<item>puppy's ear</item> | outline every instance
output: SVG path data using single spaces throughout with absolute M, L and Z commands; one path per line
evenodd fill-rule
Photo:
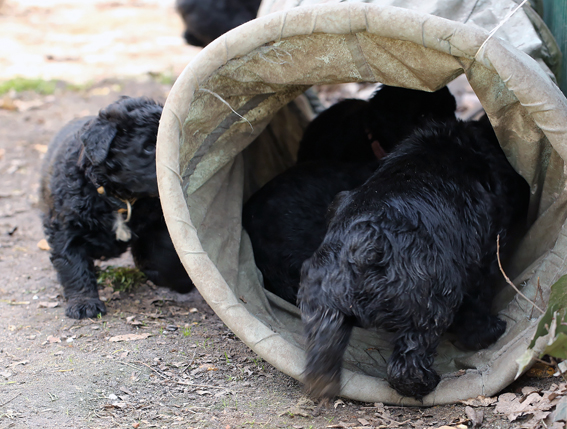
M 106 157 L 109 151 L 110 145 L 117 132 L 116 125 L 110 122 L 97 118 L 87 126 L 81 134 L 80 137 L 85 149 L 85 153 L 89 160 L 95 165 L 101 164 Z

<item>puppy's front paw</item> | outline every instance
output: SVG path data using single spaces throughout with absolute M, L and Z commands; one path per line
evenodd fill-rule
M 65 313 L 68 318 L 79 319 L 96 317 L 99 315 L 105 315 L 107 311 L 104 303 L 99 298 L 89 297 L 81 297 L 77 298 L 73 298 L 69 300 Z
M 436 372 L 430 368 L 426 368 L 411 359 L 406 360 L 402 358 L 396 361 L 389 362 L 388 371 L 388 382 L 400 395 L 408 397 L 413 397 L 420 400 L 435 389 L 441 379 Z

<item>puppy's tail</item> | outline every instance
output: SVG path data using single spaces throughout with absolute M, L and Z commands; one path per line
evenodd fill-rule
M 321 293 L 321 288 L 306 281 L 302 281 L 299 299 L 307 346 L 307 351 L 306 367 L 304 377 L 307 393 L 314 398 L 330 399 L 339 394 L 341 386 L 341 367 L 343 355 L 347 347 L 353 326 L 353 320 L 340 311 L 332 307 L 332 302 L 326 303 Z

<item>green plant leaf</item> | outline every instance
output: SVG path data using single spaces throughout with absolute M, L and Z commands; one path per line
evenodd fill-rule
M 552 343 L 545 348 L 541 355 L 548 355 L 552 356 L 556 358 L 565 359 L 567 358 L 567 334 L 561 333 L 553 339 Z
M 561 359 L 567 359 L 567 275 L 560 278 L 555 284 L 551 286 L 551 291 L 547 309 L 539 322 L 533 338 L 528 348 L 523 355 L 516 360 L 518 367 L 516 378 L 520 376 L 533 362 L 536 356 L 541 357 L 548 355 Z M 533 350 L 536 343 L 540 339 L 545 338 L 546 343 L 538 345 L 538 350 Z
M 561 312 L 563 317 L 557 320 L 557 325 L 562 327 L 562 323 L 566 323 L 565 318 L 565 310 L 567 310 L 567 275 L 560 278 L 555 284 L 551 286 L 551 292 L 546 312 L 542 317 L 539 323 L 535 334 L 529 346 L 530 349 L 533 348 L 538 338 L 548 335 L 552 320 L 555 312 Z

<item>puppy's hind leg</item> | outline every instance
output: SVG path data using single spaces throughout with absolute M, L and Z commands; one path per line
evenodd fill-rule
M 434 358 L 442 336 L 447 330 L 453 320 L 454 308 L 453 302 L 459 300 L 458 296 L 443 296 L 439 294 L 424 299 L 418 296 L 410 299 L 400 308 L 404 308 L 404 314 L 398 314 L 396 323 L 397 327 L 397 334 L 394 344 L 394 348 L 387 367 L 387 377 L 390 384 L 401 396 L 413 397 L 419 400 L 434 390 L 439 382 L 440 378 L 433 368 Z M 406 297 L 412 297 L 411 292 Z
M 387 377 L 390 384 L 400 395 L 420 399 L 435 389 L 439 382 L 440 378 L 432 367 L 434 360 L 435 352 L 440 340 L 441 335 L 438 335 L 426 329 L 421 331 L 409 331 L 399 334 L 396 339 L 393 352 L 388 363 L 387 372 Z
M 341 374 L 342 358 L 347 347 L 353 326 L 352 322 L 341 312 L 324 306 L 314 306 L 303 301 L 301 304 L 302 318 L 307 339 L 307 356 L 304 380 L 308 394 L 315 398 L 331 399 L 340 393 L 341 382 L 340 378 Z
M 339 394 L 341 385 L 340 378 L 341 374 L 342 358 L 347 347 L 355 319 L 338 310 L 332 295 L 337 289 L 331 287 L 323 288 L 322 284 L 325 280 L 328 268 L 332 266 L 324 255 L 322 258 L 320 250 L 303 264 L 298 299 L 306 336 L 306 366 L 304 379 L 308 393 L 313 397 L 329 399 Z M 340 280 L 335 277 L 335 281 Z

